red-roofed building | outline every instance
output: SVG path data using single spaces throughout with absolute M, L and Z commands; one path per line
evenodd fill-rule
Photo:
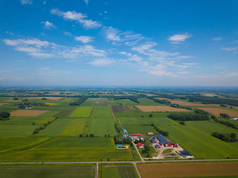
M 142 143 L 138 142 L 137 145 L 138 148 L 143 148 L 144 147 Z
M 138 133 L 127 135 L 132 137 L 137 136 L 141 136 L 143 134 Z

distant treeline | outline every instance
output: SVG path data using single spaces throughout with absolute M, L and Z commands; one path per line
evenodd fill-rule
M 71 103 L 69 104 L 72 106 L 79 106 L 87 100 L 89 98 L 86 96 L 82 96 L 82 97 Z
M 198 96 L 189 96 L 186 98 L 190 101 L 188 102 L 200 102 L 204 104 L 221 104 L 226 105 L 224 104 L 238 106 L 238 100 L 232 99 L 227 99 L 215 97 Z
M 213 136 L 221 140 L 228 142 L 234 142 L 238 141 L 237 138 L 236 134 L 234 133 L 232 133 L 228 134 L 230 133 L 222 134 L 224 133 L 213 132 L 212 135 Z
M 0 120 L 8 120 L 10 116 L 10 113 L 6 112 L 0 112 Z
M 168 117 L 174 120 L 179 121 L 194 121 L 209 120 L 209 116 L 208 114 L 204 112 L 205 113 L 197 111 L 196 112 L 192 112 L 186 113 L 187 112 L 181 113 L 183 112 L 177 113 L 172 113 L 168 115 Z
M 136 103 L 139 103 L 138 98 L 140 97 L 134 96 L 111 96 L 111 98 L 115 99 L 113 100 L 127 99 L 132 101 Z
M 238 129 L 238 127 L 232 123 L 228 121 L 224 120 L 218 119 L 214 116 L 212 114 L 212 117 L 211 117 L 214 121 L 227 126 L 235 129 Z
M 229 105 L 238 106 L 238 100 L 236 99 L 229 98 L 229 99 L 224 98 L 220 98 L 216 96 L 212 97 L 204 96 L 199 95 L 201 94 L 188 94 L 184 96 L 177 96 L 169 94 L 157 94 L 157 97 L 164 98 L 173 99 L 177 99 L 188 100 L 190 102 L 200 102 L 204 104 L 216 104 Z M 166 104 L 169 103 L 169 102 L 165 100 L 161 100 L 153 99 L 154 101 L 162 104 Z M 152 99 L 152 97 L 148 97 L 151 99 Z
M 159 133 L 164 136 L 168 136 L 169 134 L 169 132 L 165 131 L 164 131 L 160 129 L 156 126 L 153 124 L 150 125 Z

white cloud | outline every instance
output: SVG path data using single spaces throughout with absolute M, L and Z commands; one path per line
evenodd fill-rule
M 110 41 L 112 41 L 113 44 L 123 44 L 127 46 L 131 46 L 135 45 L 140 41 L 144 39 L 144 37 L 140 34 L 135 34 L 131 32 L 127 31 L 126 32 L 122 32 L 119 30 L 115 28 L 111 27 L 105 27 L 104 30 L 106 39 Z
M 222 48 L 222 50 L 234 53 L 235 55 L 238 51 L 238 47 L 225 47 L 227 48 Z
M 222 37 L 216 37 L 211 40 L 218 41 L 219 41 L 223 39 Z
M 137 55 L 133 55 L 127 59 L 131 61 L 139 62 L 143 60 L 143 58 Z
M 25 5 L 28 4 L 32 4 L 32 0 L 20 0 L 21 4 Z
M 102 57 L 106 56 L 106 51 L 99 49 L 98 49 L 91 45 L 83 45 L 74 47 L 68 46 L 57 45 L 57 44 L 46 41 L 42 41 L 38 39 L 17 39 L 15 40 L 5 39 L 3 40 L 5 44 L 10 46 L 14 46 L 16 51 L 24 52 L 32 56 L 42 58 L 51 58 L 55 57 L 60 58 L 76 58 L 81 56 Z
M 52 8 L 51 13 L 55 15 L 62 16 L 64 19 L 69 20 L 76 21 L 83 25 L 84 28 L 89 29 L 97 28 L 101 27 L 101 24 L 95 21 L 88 19 L 89 18 L 85 15 L 79 12 L 71 11 L 69 11 L 63 12 L 57 9 L 53 9 Z
M 96 59 L 89 63 L 95 66 L 104 66 L 112 64 L 114 61 L 110 59 L 106 58 L 101 58 L 103 59 Z
M 92 41 L 93 41 L 92 37 L 88 36 L 76 36 L 75 39 L 77 41 L 79 41 L 83 43 L 88 43 Z
M 45 22 L 41 22 L 43 23 L 45 28 L 48 29 L 55 28 L 54 24 L 48 21 L 43 21 Z
M 106 29 L 106 37 L 108 40 L 115 41 L 120 41 L 121 40 L 119 36 L 119 30 L 118 30 L 114 28 L 110 27 Z
M 52 45 L 55 43 L 50 43 L 47 41 L 42 41 L 38 39 L 19 39 L 15 40 L 5 39 L 2 41 L 6 42 L 4 43 L 10 46 L 25 45 L 32 45 L 38 47 L 46 47 L 50 45 L 50 44 Z
M 167 39 L 170 41 L 172 42 L 170 43 L 177 44 L 183 42 L 187 39 L 191 37 L 191 35 L 187 33 L 183 33 L 185 34 L 177 34 L 172 36 Z

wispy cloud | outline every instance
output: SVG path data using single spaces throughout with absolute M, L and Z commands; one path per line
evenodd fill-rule
M 54 27 L 56 26 L 52 23 L 48 21 L 43 21 L 42 23 L 46 29 L 56 28 Z
M 73 11 L 68 11 L 64 12 L 57 9 L 52 9 L 51 12 L 52 14 L 60 16 L 67 20 L 76 21 L 80 23 L 84 28 L 89 29 L 97 28 L 101 27 L 101 24 L 98 22 L 88 19 L 88 17 L 86 15 L 79 12 Z
M 187 39 L 191 38 L 191 35 L 187 33 L 183 33 L 185 34 L 177 34 L 169 37 L 168 40 L 173 44 L 177 44 L 183 42 Z
M 92 37 L 88 36 L 76 36 L 75 39 L 77 41 L 79 41 L 83 43 L 88 43 L 92 41 L 93 41 Z
M 20 0 L 21 4 L 25 5 L 29 4 L 28 5 L 32 4 L 32 0 Z
M 52 58 L 56 57 L 61 58 L 76 58 L 82 56 L 103 57 L 106 55 L 106 51 L 99 49 L 98 49 L 91 45 L 82 45 L 74 47 L 60 45 L 46 41 L 44 41 L 37 39 L 15 39 L 17 40 L 3 39 L 4 43 L 7 45 L 15 47 L 15 50 L 22 52 L 24 52 L 31 56 L 42 58 Z
M 114 61 L 111 59 L 105 58 L 101 58 L 103 59 L 96 59 L 90 62 L 91 65 L 98 66 L 104 66 L 112 64 Z
M 116 29 L 111 27 L 108 27 L 106 30 L 106 37 L 108 40 L 115 41 L 120 41 L 121 40 L 119 34 L 119 30 Z
M 218 41 L 220 41 L 224 38 L 220 37 L 215 37 L 211 40 Z
M 226 48 L 222 48 L 222 50 L 234 53 L 235 54 L 237 54 L 238 52 L 238 47 L 224 47 Z
M 144 39 L 144 37 L 140 34 L 136 34 L 132 32 L 126 31 L 127 32 L 123 32 L 115 28 L 111 27 L 105 27 L 104 29 L 105 35 L 107 40 L 112 41 L 113 44 L 123 44 L 127 46 L 131 46 L 135 45 L 140 41 Z

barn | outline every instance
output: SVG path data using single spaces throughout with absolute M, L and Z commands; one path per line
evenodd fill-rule
M 175 143 L 171 142 L 168 140 L 167 139 L 167 138 L 161 135 L 157 135 L 157 137 L 156 137 L 158 140 L 160 145 L 161 145 L 165 147 L 177 147 L 179 146 Z

